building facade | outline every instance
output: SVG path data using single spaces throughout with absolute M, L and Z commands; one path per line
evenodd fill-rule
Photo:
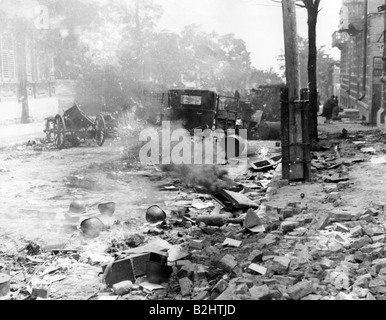
M 16 123 L 21 121 L 28 122 L 44 119 L 46 117 L 58 113 L 58 100 L 55 94 L 55 86 L 53 56 L 48 45 L 42 43 L 36 36 L 35 32 L 24 32 L 19 29 L 9 27 L 0 31 L 0 124 Z
M 378 125 L 377 115 L 382 105 L 382 83 L 381 81 L 383 69 L 383 49 L 384 13 L 379 11 L 379 7 L 386 2 L 383 0 L 343 0 L 340 15 L 340 24 L 338 29 L 333 35 L 333 46 L 341 49 L 340 74 L 340 89 L 339 87 L 340 106 L 345 109 L 357 109 L 362 120 L 363 121 L 373 125 Z

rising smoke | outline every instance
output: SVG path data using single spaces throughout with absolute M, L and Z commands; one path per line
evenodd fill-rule
M 236 184 L 227 176 L 229 171 L 222 169 L 215 165 L 190 165 L 182 164 L 178 165 L 174 164 L 168 164 L 166 165 L 161 165 L 161 169 L 165 172 L 172 172 L 178 175 L 182 182 L 188 185 L 196 187 L 202 187 L 208 191 L 212 193 L 216 193 L 223 189 L 229 188 L 234 186 Z

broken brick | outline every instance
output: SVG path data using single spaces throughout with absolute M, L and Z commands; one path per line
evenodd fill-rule
M 234 290 L 235 295 L 236 294 L 245 295 L 249 294 L 249 289 L 247 285 L 248 284 L 243 283 L 242 284 L 238 284 Z
M 338 181 L 337 188 L 340 192 L 341 191 L 346 189 L 350 187 L 350 182 L 348 181 L 340 181 L 339 183 Z
M 372 260 L 372 264 L 375 268 L 376 272 L 379 272 L 382 268 L 386 267 L 386 258 L 380 258 L 382 259 L 377 259 L 373 261 Z
M 382 248 L 382 251 L 384 246 L 384 245 L 385 244 L 377 242 L 379 243 L 369 244 L 361 248 L 361 250 L 363 253 L 367 253 L 367 254 L 371 252 L 376 249 Z
M 202 300 L 206 299 L 209 295 L 208 291 L 202 291 L 200 292 L 195 296 L 193 300 Z
M 286 206 L 286 207 L 293 208 L 300 208 L 301 206 L 301 202 L 297 201 L 293 201 L 295 202 L 288 202 Z
M 364 230 L 365 233 L 371 237 L 375 236 L 384 235 L 385 232 L 383 228 L 377 225 L 371 225 L 373 226 L 368 225 Z
M 293 300 L 298 300 L 314 292 L 314 286 L 312 281 L 301 281 L 296 284 L 288 289 L 287 292 L 288 296 Z
M 321 230 L 323 229 L 329 224 L 330 220 L 330 215 L 328 213 L 324 213 L 316 215 L 311 223 L 311 227 L 315 227 L 316 230 Z
M 304 226 L 306 222 L 305 223 L 305 218 L 303 216 L 299 215 L 297 216 L 296 216 L 292 218 L 291 218 L 287 221 L 294 221 L 299 223 L 299 226 Z
M 217 266 L 222 269 L 228 272 L 232 272 L 233 269 L 237 266 L 237 262 L 235 259 L 235 257 L 229 254 L 224 255 L 226 256 L 221 257 L 223 258 L 218 262 Z
M 364 214 L 366 214 L 364 215 L 368 214 L 372 216 L 378 216 L 379 214 L 379 210 L 378 210 L 374 208 L 370 208 L 366 210 Z
M 204 280 L 206 279 L 207 269 L 204 265 L 198 264 L 194 266 L 194 281 L 199 281 Z
M 327 269 L 331 269 L 334 264 L 334 261 L 329 259 L 325 257 L 324 257 L 319 261 L 319 265 L 320 265 L 322 269 L 326 270 Z
M 123 281 L 115 284 L 112 286 L 113 290 L 116 295 L 123 295 L 129 293 L 133 285 L 133 284 L 131 281 L 127 280 L 128 281 Z
M 276 289 L 272 290 L 271 290 L 269 295 L 271 299 L 275 300 L 279 300 L 283 295 L 279 290 L 274 290 Z
M 373 236 L 372 239 L 373 242 L 380 242 L 384 243 L 386 238 L 386 235 L 384 234 L 381 235 Z
M 223 246 L 238 247 L 240 247 L 242 243 L 242 241 L 234 240 L 235 239 L 226 238 L 223 243 Z
M 261 286 L 253 286 L 253 287 L 249 289 L 252 299 L 257 300 L 265 300 L 270 298 L 270 290 L 268 286 L 267 285 L 263 285 Z
M 285 208 L 282 211 L 281 209 L 281 214 L 282 214 L 284 219 L 291 217 L 294 215 L 294 211 L 293 208 L 287 208 L 289 207 Z
M 291 286 L 295 284 L 296 279 L 292 277 L 287 277 L 280 275 L 273 275 L 272 279 L 275 279 L 279 281 L 279 283 L 280 283 L 286 286 Z
M 374 220 L 373 216 L 369 214 L 366 214 L 362 216 L 359 218 L 367 223 L 370 223 L 374 221 Z
M 354 300 L 354 298 L 351 294 L 347 294 L 343 292 L 339 292 L 335 297 L 335 300 Z
M 359 249 L 366 245 L 371 243 L 372 241 L 370 237 L 366 235 L 351 243 L 350 247 L 357 250 Z
M 225 291 L 226 290 L 228 286 L 228 282 L 226 280 L 222 279 L 220 280 L 219 280 L 213 288 L 212 290 L 218 293 L 221 293 Z
M 337 192 L 338 190 L 338 186 L 333 184 L 332 185 L 328 185 L 324 186 L 323 191 L 324 189 L 324 192 L 328 193 Z
M 337 252 L 343 249 L 344 248 L 342 244 L 339 243 L 334 241 L 335 242 L 330 242 L 328 245 L 329 250 L 333 252 Z
M 354 260 L 359 263 L 362 263 L 363 262 L 365 257 L 364 258 L 364 254 L 360 251 L 356 251 L 354 255 Z
M 267 279 L 268 278 L 264 278 L 260 281 L 262 281 L 262 283 L 270 286 L 274 285 L 278 285 L 279 283 L 280 282 L 276 279 L 271 278 Z
M 355 296 L 359 298 L 365 298 L 369 292 L 369 290 L 367 289 L 362 288 L 354 286 L 351 293 Z
M 366 300 L 378 300 L 370 293 L 368 293 L 366 297 Z
M 383 248 L 378 248 L 373 250 L 373 251 L 370 252 L 370 260 L 375 260 L 380 258 L 384 256 L 384 248 L 382 247 Z
M 203 240 L 191 240 L 189 244 L 189 247 L 193 249 L 200 250 L 204 247 L 204 243 Z
M 349 232 L 350 232 L 351 236 L 356 237 L 358 237 L 362 235 L 363 234 L 363 230 L 361 226 L 357 226 L 353 228 L 351 228 Z
M 193 263 L 189 260 L 177 260 L 176 262 L 176 266 L 178 267 L 182 267 L 182 266 L 191 264 Z
M 385 280 L 379 279 L 374 279 L 369 282 L 369 288 L 372 289 L 379 287 L 385 286 L 386 283 Z
M 309 223 L 311 223 L 313 219 L 313 216 L 315 216 L 311 213 L 306 213 L 308 214 L 303 214 L 303 217 L 306 224 Z
M 335 277 L 334 281 L 334 285 L 337 290 L 342 290 L 342 289 L 346 290 L 348 289 L 350 285 L 350 281 L 348 277 L 345 273 L 340 273 Z
M 344 225 L 339 223 L 336 223 L 334 229 L 335 231 L 342 232 L 350 232 L 350 229 Z
M 327 195 L 326 200 L 329 202 L 334 202 L 341 199 L 341 196 L 339 192 L 332 192 Z
M 286 274 L 288 270 L 290 262 L 290 260 L 289 258 L 276 256 L 273 260 L 271 270 L 278 274 Z
M 354 283 L 354 285 L 359 287 L 362 288 L 368 288 L 370 282 L 372 277 L 371 276 L 371 275 L 367 273 L 368 274 L 362 275 L 357 277 Z
M 315 278 L 321 280 L 325 277 L 325 273 L 323 269 L 320 265 L 316 264 L 314 264 L 308 268 L 305 274 L 306 278 Z
M 299 226 L 299 222 L 295 221 L 285 221 L 281 223 L 281 228 L 284 233 L 289 232 L 293 230 Z
M 186 278 L 179 279 L 179 283 L 181 291 L 182 296 L 185 296 L 190 295 L 193 287 L 193 283 L 192 282 L 189 278 L 185 277 Z
M 192 263 L 188 263 L 188 264 L 181 265 L 183 266 L 178 270 L 177 275 L 177 276 L 179 279 L 187 277 L 188 278 L 193 278 L 194 273 L 196 265 Z
M 331 221 L 338 221 L 336 222 L 345 221 L 351 221 L 358 220 L 361 215 L 361 213 L 357 212 L 352 213 L 344 212 L 334 212 L 331 216 Z
M 267 271 L 267 268 L 260 266 L 254 263 L 252 263 L 248 268 L 253 271 L 262 275 L 265 275 Z
M 240 284 L 244 283 L 250 288 L 255 284 L 253 278 L 239 278 L 236 280 L 236 284 Z
M 262 252 L 259 250 L 254 250 L 249 254 L 248 259 L 248 261 L 251 261 L 252 263 L 261 262 L 263 257 L 263 252 Z
M 265 262 L 270 261 L 268 260 L 273 260 L 275 256 L 271 255 L 266 255 L 268 256 L 263 256 L 262 261 Z

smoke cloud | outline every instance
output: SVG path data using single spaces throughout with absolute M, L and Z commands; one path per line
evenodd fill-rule
M 178 175 L 182 182 L 195 187 L 201 187 L 205 188 L 208 192 L 212 193 L 216 193 L 223 189 L 230 188 L 236 184 L 227 176 L 229 171 L 222 169 L 215 165 L 187 165 L 183 164 L 179 165 L 173 164 L 168 164 L 166 165 L 161 165 L 161 169 L 165 172 L 172 172 Z

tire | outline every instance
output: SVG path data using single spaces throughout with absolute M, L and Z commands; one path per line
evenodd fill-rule
M 46 142 L 49 143 L 53 142 L 54 140 L 54 132 L 55 120 L 51 118 L 50 119 L 46 119 L 46 123 L 44 132 L 46 133 Z

